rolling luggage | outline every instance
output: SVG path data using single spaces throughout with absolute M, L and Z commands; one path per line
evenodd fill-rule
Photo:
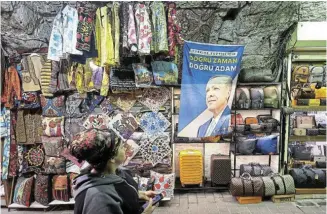
M 180 179 L 182 187 L 186 185 L 193 185 L 197 184 L 201 186 L 202 186 L 203 180 L 203 154 L 198 150 L 184 150 L 179 153 L 180 169 Z
M 230 183 L 231 179 L 231 158 L 227 155 L 217 155 L 213 154 L 212 156 L 211 154 L 211 179 L 212 185 L 226 185 Z

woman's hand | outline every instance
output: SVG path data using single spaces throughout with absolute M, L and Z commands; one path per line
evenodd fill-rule
M 149 199 L 154 197 L 156 194 L 154 191 L 139 191 L 139 199 L 143 199 L 144 200 L 149 201 Z

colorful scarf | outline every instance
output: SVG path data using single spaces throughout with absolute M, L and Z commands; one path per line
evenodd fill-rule
M 176 43 L 181 44 L 183 43 L 183 40 L 180 33 L 181 31 L 181 27 L 178 25 L 176 17 L 176 4 L 172 2 L 171 2 L 169 3 L 168 4 L 168 35 L 169 55 L 172 57 L 176 56 L 175 55 L 175 51 Z
M 86 12 L 86 10 L 84 7 L 80 7 L 79 9 L 78 7 L 78 18 L 77 37 L 76 49 L 78 50 L 85 51 L 90 51 L 90 45 L 93 29 L 94 26 L 93 26 L 95 14 L 94 12 Z
M 137 46 L 136 31 L 134 15 L 133 6 L 129 4 L 128 7 L 129 7 L 128 12 L 129 12 L 128 29 L 128 46 L 130 47 L 131 51 L 136 52 L 137 50 Z
M 141 55 L 146 55 L 150 54 L 152 37 L 151 26 L 149 15 L 145 4 L 136 4 L 135 9 L 135 15 L 137 27 L 138 37 L 138 53 Z
M 162 51 L 168 51 L 167 31 L 167 27 L 166 16 L 164 5 L 162 2 L 153 2 L 151 6 L 152 16 L 153 32 L 153 36 L 151 44 L 151 49 L 155 52 L 153 53 L 158 53 Z

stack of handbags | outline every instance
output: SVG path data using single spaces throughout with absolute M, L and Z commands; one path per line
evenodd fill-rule
M 293 178 L 295 183 L 295 187 L 298 188 L 325 188 L 326 186 L 326 172 L 320 169 L 315 169 L 310 166 L 306 165 L 308 166 L 304 166 L 301 168 L 294 168 L 290 170 L 290 174 Z
M 300 116 L 296 116 L 294 122 L 293 135 L 298 136 L 309 136 L 326 135 L 326 125 L 324 124 L 318 123 L 318 125 L 316 125 L 316 121 L 315 118 L 319 118 L 312 115 L 298 115 Z
M 267 176 L 273 174 L 273 172 L 270 166 L 268 165 L 256 163 L 251 163 L 247 164 L 241 164 L 240 167 L 240 174 L 249 173 L 250 175 L 255 177 L 260 176 Z
M 251 132 L 254 133 L 263 133 L 261 132 L 270 133 L 276 131 L 278 131 L 279 125 L 279 121 L 274 118 L 270 115 L 258 115 L 256 119 L 256 117 L 246 117 L 244 122 L 243 119 L 240 113 L 236 113 L 236 127 L 234 124 L 235 124 L 235 115 L 233 114 L 232 113 L 231 121 L 231 125 L 233 129 L 235 129 L 236 132 L 241 133 Z
M 294 194 L 295 192 L 295 187 L 293 178 L 289 175 L 281 175 L 275 174 L 270 176 L 260 177 L 253 177 L 248 173 L 244 173 L 241 177 L 237 178 L 232 178 L 230 187 L 230 191 L 233 196 L 271 196 L 275 195 Z
M 254 153 L 255 152 L 260 153 L 265 155 L 272 154 L 276 154 L 277 152 L 278 136 L 272 135 L 268 135 L 270 136 L 267 136 L 255 139 L 249 139 L 245 137 L 238 137 L 236 138 L 237 148 L 237 152 L 242 154 L 243 155 L 250 155 Z

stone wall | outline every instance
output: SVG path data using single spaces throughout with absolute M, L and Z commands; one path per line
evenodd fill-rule
M 298 21 L 326 21 L 326 2 L 237 2 L 233 2 L 177 2 L 178 12 L 177 16 L 181 24 L 185 39 L 194 41 L 215 43 L 222 44 L 241 44 L 245 45 L 245 51 L 243 61 L 243 67 L 255 67 L 259 68 L 270 66 L 273 60 L 280 42 L 282 33 L 286 31 L 292 24 Z M 55 16 L 64 5 L 64 2 L 47 2 L 1 2 L 1 38 L 2 44 L 5 50 L 10 53 L 14 50 L 21 50 L 36 51 L 40 48 L 47 47 L 52 27 L 52 22 Z M 86 3 L 95 7 L 105 4 L 101 2 Z M 75 7 L 77 2 L 65 2 Z

